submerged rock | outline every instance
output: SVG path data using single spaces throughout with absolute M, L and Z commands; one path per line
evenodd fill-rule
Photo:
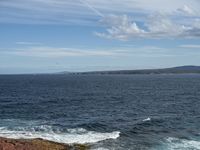
M 70 145 L 58 143 L 41 139 L 14 139 L 0 138 L 0 150 L 88 150 L 88 146 L 84 145 L 74 144 L 75 145 Z

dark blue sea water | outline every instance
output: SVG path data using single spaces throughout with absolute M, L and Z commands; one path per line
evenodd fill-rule
M 200 75 L 0 75 L 0 136 L 14 138 L 42 138 L 63 143 L 86 143 L 91 146 L 91 149 L 102 150 L 200 150 Z

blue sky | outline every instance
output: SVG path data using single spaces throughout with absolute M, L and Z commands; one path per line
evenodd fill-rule
M 160 68 L 184 65 L 200 65 L 200 0 L 132 0 L 113 0 L 111 1 L 103 0 L 11 0 L 0 0 L 0 74 L 15 73 L 43 73 L 48 72 L 71 71 L 111 70 L 122 69 Z

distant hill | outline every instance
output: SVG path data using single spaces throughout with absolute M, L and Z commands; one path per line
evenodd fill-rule
M 200 66 L 180 66 L 178 67 L 169 68 L 159 69 L 151 69 L 135 70 L 124 70 L 108 71 L 98 71 L 86 72 L 72 73 L 75 74 L 183 74 L 196 73 L 200 73 Z
M 57 72 L 56 74 L 71 74 L 71 72 L 65 71 L 61 72 Z

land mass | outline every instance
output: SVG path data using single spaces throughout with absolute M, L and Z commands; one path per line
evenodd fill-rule
M 200 66 L 181 66 L 177 67 L 170 68 L 158 69 L 149 69 L 133 70 L 123 70 L 107 71 L 98 71 L 84 72 L 70 73 L 73 74 L 100 74 L 98 75 L 103 74 L 190 74 L 194 73 L 195 75 L 195 73 L 200 74 Z
M 85 145 L 73 144 L 75 145 L 70 145 L 58 143 L 45 140 L 41 139 L 15 139 L 1 138 L 0 136 L 0 150 L 87 150 L 88 148 L 89 147 Z

